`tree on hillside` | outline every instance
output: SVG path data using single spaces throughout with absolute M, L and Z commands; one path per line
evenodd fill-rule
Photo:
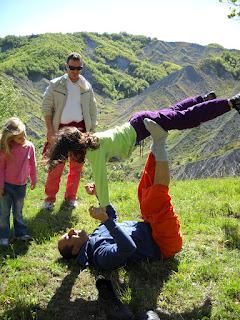
M 226 1 L 229 5 L 230 3 L 230 13 L 228 14 L 228 18 L 233 18 L 240 17 L 240 0 L 219 0 L 219 2 L 226 3 Z

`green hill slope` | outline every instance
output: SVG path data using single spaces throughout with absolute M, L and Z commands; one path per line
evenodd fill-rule
M 126 34 L 121 36 L 101 35 L 90 33 L 76 33 L 72 34 L 48 34 L 25 37 L 19 37 L 9 36 L 1 39 L 0 46 L 1 50 L 0 59 L 0 69 L 7 74 L 29 79 L 35 81 L 43 77 L 50 79 L 63 73 L 63 64 L 68 53 L 72 51 L 77 51 L 82 53 L 85 62 L 86 72 L 94 86 L 96 90 L 112 98 L 123 98 L 137 94 L 154 82 L 161 79 L 170 73 L 181 68 L 174 63 L 166 62 L 156 65 L 149 63 L 147 59 L 139 59 L 137 55 L 141 50 L 148 38 L 131 36 Z
M 93 85 L 97 98 L 99 114 L 99 131 L 126 122 L 132 114 L 140 110 L 155 109 L 166 107 L 188 96 L 206 93 L 214 89 L 219 97 L 229 97 L 240 91 L 239 77 L 240 73 L 240 63 L 239 50 L 228 50 L 216 45 L 210 45 L 206 47 L 195 44 L 183 43 L 169 43 L 141 36 L 135 36 L 124 33 L 116 34 L 102 34 L 81 32 L 70 34 L 52 34 L 34 35 L 22 37 L 9 36 L 0 39 L 0 70 L 2 74 L 2 84 L 17 91 L 18 95 L 15 113 L 23 118 L 27 125 L 28 131 L 34 139 L 40 150 L 44 142 L 45 128 L 40 109 L 42 95 L 50 79 L 63 73 L 64 62 L 67 55 L 70 51 L 78 51 L 82 53 L 85 63 L 83 74 Z M 239 148 L 238 138 L 239 134 L 238 115 L 233 112 L 227 115 L 203 125 L 201 128 L 182 132 L 171 132 L 168 139 L 168 146 L 173 169 L 183 174 L 174 176 L 179 178 L 194 177 L 192 173 L 188 175 L 186 164 L 191 163 L 191 172 L 195 172 L 198 178 L 199 165 L 208 159 L 222 163 L 221 158 L 226 154 Z M 110 176 L 122 178 L 129 174 L 133 177 L 137 177 L 145 159 L 140 157 L 137 149 L 132 157 L 124 162 L 111 164 Z M 230 175 L 238 174 L 238 156 L 232 152 L 233 158 L 232 168 L 222 171 L 222 174 Z M 212 175 L 218 175 L 221 170 L 217 169 L 205 170 L 207 176 Z M 0 109 L 6 110 L 6 100 L 0 103 Z M 148 144 L 143 151 L 145 155 L 148 151 Z M 5 111 L 2 111 L 2 118 L 6 117 Z

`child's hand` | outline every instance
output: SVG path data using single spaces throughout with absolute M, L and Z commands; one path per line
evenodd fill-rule
M 93 183 L 88 183 L 85 185 L 85 189 L 88 194 L 91 195 L 96 195 L 96 188 L 95 183 L 91 182 Z
M 3 197 L 4 193 L 4 189 L 2 188 L 0 188 L 0 197 Z
M 91 206 L 89 209 L 90 216 L 95 219 L 98 220 L 99 220 L 103 223 L 109 218 L 106 212 L 106 208 L 98 207 L 98 208 Z
M 36 183 L 32 184 L 31 182 L 30 189 L 33 190 L 34 190 L 36 186 Z

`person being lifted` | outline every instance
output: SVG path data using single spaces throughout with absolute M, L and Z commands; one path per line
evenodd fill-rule
M 144 124 L 145 119 L 153 120 L 162 127 L 165 131 L 176 129 L 182 130 L 199 126 L 202 123 L 211 120 L 232 110 L 240 110 L 240 94 L 230 99 L 214 99 L 216 95 L 212 92 L 203 97 L 199 96 L 185 99 L 169 108 L 152 111 L 145 111 L 139 112 L 132 116 L 129 121 L 121 125 L 103 132 L 91 133 L 83 133 L 76 128 L 63 128 L 57 135 L 49 155 L 47 162 L 50 168 L 54 168 L 55 166 L 65 162 L 69 157 L 76 162 L 83 163 L 87 157 L 92 168 L 93 176 L 100 206 L 104 208 L 110 203 L 109 196 L 106 162 L 113 157 L 117 157 L 121 159 L 127 158 L 138 144 L 150 135 Z

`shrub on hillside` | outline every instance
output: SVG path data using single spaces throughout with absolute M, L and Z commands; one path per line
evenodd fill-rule
M 14 81 L 9 80 L 4 77 L 0 77 L 0 125 L 8 118 L 12 116 L 16 115 L 17 108 L 17 104 L 20 97 L 20 92 L 14 87 L 13 82 Z

